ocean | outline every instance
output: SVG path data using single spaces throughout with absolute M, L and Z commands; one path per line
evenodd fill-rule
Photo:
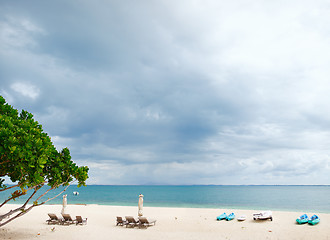
M 85 187 L 70 186 L 65 193 L 68 199 L 68 204 L 92 204 L 107 205 L 130 206 L 137 206 L 138 198 L 139 194 L 144 194 L 144 207 L 174 207 L 197 208 L 245 209 L 291 211 L 321 213 L 330 213 L 330 186 L 271 186 L 267 185 L 257 186 L 216 186 L 212 185 L 174 186 L 142 186 L 136 185 L 132 186 L 110 185 L 89 185 Z M 58 197 L 47 204 L 62 204 L 62 196 Z M 10 193 L 0 192 L 0 200 L 4 201 Z M 51 198 L 60 192 L 61 188 L 48 194 L 47 198 Z M 22 203 L 27 196 L 23 198 L 15 201 L 9 203 Z M 75 191 L 79 192 L 78 197 L 73 194 Z M 45 188 L 39 191 L 45 191 Z

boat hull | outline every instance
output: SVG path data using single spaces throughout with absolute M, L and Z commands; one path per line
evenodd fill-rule
M 217 218 L 218 221 L 226 219 L 227 217 L 226 213 L 222 213 L 224 214 L 219 215 Z
M 236 219 L 239 221 L 245 221 L 246 220 L 246 216 L 244 215 L 242 216 L 240 216 Z
M 235 218 L 235 214 L 233 213 L 232 213 L 230 214 L 226 217 L 227 222 L 228 221 L 230 221 L 234 219 Z
M 320 221 L 320 219 L 313 219 L 315 220 L 310 220 L 309 219 L 308 224 L 313 225 L 315 225 L 319 223 Z
M 304 224 L 308 223 L 308 219 L 298 219 L 300 218 L 296 219 L 296 222 L 299 224 Z

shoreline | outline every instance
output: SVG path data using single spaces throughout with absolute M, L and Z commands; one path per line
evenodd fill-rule
M 256 208 L 234 207 L 229 207 L 227 208 L 223 206 L 220 208 L 210 207 L 200 206 L 202 207 L 190 206 L 162 206 L 146 205 L 143 207 L 148 208 L 155 208 L 176 209 L 211 209 L 215 210 L 220 209 L 233 209 L 237 211 L 254 211 L 254 212 L 270 210 L 274 212 L 298 213 L 313 212 L 317 214 L 330 214 L 330 212 L 324 211 L 310 211 L 312 210 L 302 211 L 294 209 L 283 209 L 261 208 Z M 67 203 L 68 206 L 96 206 L 123 207 L 136 207 L 137 205 L 138 204 L 132 205 L 113 205 L 109 204 L 89 203 Z M 61 204 L 57 203 L 48 203 L 43 206 L 62 206 Z M 18 206 L 23 204 L 14 203 L 12 204 L 6 204 L 9 205 L 13 205 Z
M 268 220 L 262 221 L 254 221 L 251 215 L 259 210 L 224 209 L 194 208 L 143 207 L 144 216 L 157 220 L 156 225 L 145 229 L 120 227 L 122 226 L 116 226 L 116 216 L 132 216 L 137 217 L 138 213 L 138 206 L 117 206 L 90 204 L 82 205 L 68 204 L 67 211 L 72 217 L 81 216 L 84 218 L 88 217 L 87 225 L 80 226 L 72 225 L 68 226 L 56 225 L 49 225 L 45 222 L 48 218 L 47 213 L 54 213 L 61 217 L 62 205 L 56 204 L 37 207 L 25 215 L 0 228 L 0 239 L 23 240 L 27 240 L 39 238 L 47 240 L 64 239 L 72 240 L 77 239 L 114 239 L 119 240 L 132 238 L 137 240 L 160 239 L 186 240 L 191 239 L 230 239 L 234 240 L 243 239 L 309 239 L 317 238 L 322 239 L 330 239 L 330 214 L 322 213 L 316 213 L 322 221 L 317 225 L 313 226 L 309 225 L 297 225 L 294 220 L 304 212 L 293 212 L 273 211 L 273 221 Z M 217 221 L 215 218 L 224 212 L 229 213 L 234 212 L 236 215 L 236 219 L 229 221 Z M 238 216 L 243 214 L 247 216 L 246 220 L 242 222 L 236 220 Z M 1 214 L 7 208 L 18 205 L 9 204 L 0 209 Z M 310 216 L 315 213 L 310 212 L 305 212 Z
M 236 206 L 227 208 L 223 206 L 220 208 L 216 208 L 213 206 L 208 207 L 206 206 L 196 207 L 198 206 L 165 206 L 149 205 L 145 205 L 145 207 L 152 208 L 174 208 L 183 209 L 181 208 L 188 209 L 234 209 L 238 211 L 257 211 L 255 212 L 261 211 L 270 210 L 274 212 L 294 212 L 296 213 L 301 212 L 305 212 L 298 209 L 291 209 L 263 208 L 254 208 L 240 207 Z M 99 206 L 103 206 L 124 207 L 136 207 L 137 203 L 134 205 L 121 205 L 109 204 L 89 203 L 67 203 L 67 205 L 70 205 L 75 206 L 73 205 L 82 206 L 95 206 L 93 205 Z M 319 211 L 315 210 L 314 213 L 330 214 L 330 212 L 326 211 Z M 44 205 L 52 205 L 50 206 L 58 205 L 62 205 L 58 203 L 49 203 Z M 13 205 L 21 205 L 19 204 L 10 204 Z M 314 212 L 309 210 L 308 210 L 307 212 Z

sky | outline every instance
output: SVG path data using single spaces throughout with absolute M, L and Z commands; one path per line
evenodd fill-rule
M 30 111 L 49 135 L 58 150 L 68 146 L 73 160 L 80 166 L 85 165 L 90 168 L 87 184 L 164 184 L 173 185 L 200 184 L 235 185 L 248 184 L 329 184 L 330 162 L 330 4 L 327 0 L 281 0 L 277 1 L 263 0 L 156 0 L 127 1 L 113 0 L 59 0 L 55 1 L 33 0 L 0 0 L 0 93 L 13 108 Z

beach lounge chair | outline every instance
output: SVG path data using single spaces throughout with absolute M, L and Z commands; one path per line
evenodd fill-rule
M 138 226 L 139 222 L 140 221 L 137 221 L 133 218 L 135 217 L 129 216 L 125 216 L 125 218 L 127 222 L 126 227 L 128 226 L 133 227 Z
M 60 224 L 62 223 L 62 219 L 59 218 L 55 215 L 57 214 L 49 213 L 48 212 L 48 216 L 51 218 L 45 221 L 49 224 Z
M 139 228 L 143 227 L 147 227 L 153 225 L 151 224 L 155 225 L 156 221 L 155 219 L 149 219 L 149 220 L 145 217 L 139 217 Z
M 120 225 L 121 226 L 128 224 L 127 223 L 127 221 L 125 220 L 122 219 L 124 218 L 117 216 L 117 221 L 116 226 Z
M 81 225 L 86 224 L 87 224 L 87 218 L 84 218 L 84 219 L 80 216 L 76 216 L 76 225 L 81 224 Z
M 73 224 L 76 222 L 71 218 L 70 214 L 62 214 L 63 218 L 63 222 L 61 222 L 65 225 L 68 225 Z

